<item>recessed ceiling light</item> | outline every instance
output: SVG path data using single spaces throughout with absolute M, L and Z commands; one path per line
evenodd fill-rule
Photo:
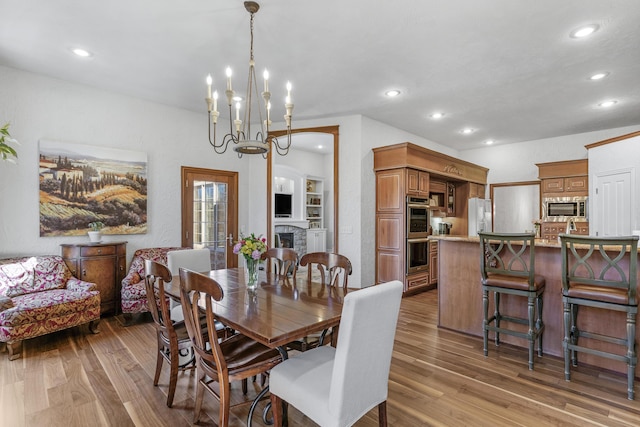
M 240 96 L 236 96 L 238 95 L 234 96 L 233 99 L 232 97 L 233 101 L 238 102 L 240 102 L 244 99 Z
M 471 134 L 476 130 L 472 128 L 464 128 L 459 132 L 466 135 Z
M 599 107 L 606 108 L 610 107 L 616 104 L 618 102 L 615 100 L 608 100 L 606 101 L 600 102 L 598 105 Z
M 590 79 L 589 80 L 595 81 L 600 80 L 608 76 L 610 74 L 607 72 L 602 72 L 594 74 L 588 78 Z
M 80 48 L 76 48 L 72 49 L 72 51 L 75 55 L 85 58 L 93 55 L 88 51 L 84 49 Z
M 321 150 L 322 148 L 323 150 L 323 145 L 318 145 L 317 148 Z
M 569 34 L 573 38 L 583 38 L 588 36 L 592 34 L 598 30 L 599 29 L 599 25 L 595 24 L 591 24 L 574 30 Z
M 436 112 L 434 113 L 433 113 L 429 116 L 433 119 L 439 119 L 443 118 L 445 114 L 441 112 Z
M 486 140 L 485 143 L 487 145 L 492 145 L 494 142 L 494 140 L 493 140 L 489 139 L 491 140 Z
M 390 90 L 386 92 L 385 91 L 385 95 L 389 97 L 395 97 L 399 95 L 400 95 L 401 92 L 398 90 Z

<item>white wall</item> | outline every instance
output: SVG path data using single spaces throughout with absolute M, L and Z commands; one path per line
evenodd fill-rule
M 88 237 L 39 237 L 38 143 L 40 139 L 105 146 L 146 152 L 148 163 L 148 234 L 104 237 L 108 241 L 128 240 L 127 250 L 129 260 L 135 250 L 143 247 L 181 245 L 180 228 L 180 166 L 188 166 L 239 171 L 240 223 L 248 223 L 247 192 L 249 185 L 249 164 L 246 159 L 239 160 L 233 151 L 217 156 L 207 142 L 206 112 L 199 114 L 12 69 L 0 66 L 0 122 L 11 121 L 10 133 L 22 144 L 18 148 L 19 164 L 0 163 L 0 257 L 27 254 L 60 254 L 60 243 L 86 242 Z
M 536 163 L 554 162 L 555 161 L 585 159 L 588 155 L 585 145 L 622 135 L 638 130 L 640 126 L 630 126 L 632 127 L 617 128 L 600 131 L 571 135 L 492 147 L 484 147 L 476 149 L 460 151 L 458 158 L 489 168 L 488 183 L 500 183 L 538 180 L 538 170 Z
M 631 171 L 632 181 L 635 176 L 635 181 L 631 183 L 631 198 L 630 202 L 631 210 L 631 230 L 636 230 L 640 229 L 640 197 L 637 196 L 637 191 L 640 187 L 640 148 L 640 136 L 631 138 L 600 146 L 589 149 L 589 190 L 590 194 L 595 194 L 596 181 L 595 177 L 606 172 L 613 173 L 625 171 Z M 600 219 L 598 217 L 598 209 L 594 206 L 595 198 L 591 196 L 589 209 L 592 214 L 592 218 L 597 226 L 592 229 L 590 226 L 590 232 L 595 232 Z M 618 136 L 633 132 L 633 130 L 620 133 L 613 136 Z

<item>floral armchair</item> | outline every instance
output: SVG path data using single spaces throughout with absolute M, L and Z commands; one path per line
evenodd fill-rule
M 100 294 L 95 284 L 74 278 L 61 256 L 34 256 L 18 258 L 0 259 L 0 343 L 8 349 L 9 361 L 19 358 L 22 352 L 22 341 L 64 329 L 88 323 L 90 331 L 97 334 L 97 326 L 100 320 Z
M 167 253 L 171 251 L 190 249 L 190 247 L 160 247 L 158 248 L 151 248 L 139 249 L 134 253 L 128 274 L 122 281 L 121 294 L 121 306 L 124 317 L 127 324 L 131 323 L 132 314 L 139 313 L 148 312 L 145 284 L 144 280 L 145 276 L 145 260 L 152 260 L 167 266 Z

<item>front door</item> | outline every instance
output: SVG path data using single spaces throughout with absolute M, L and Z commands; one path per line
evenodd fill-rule
M 237 199 L 238 173 L 198 168 L 182 167 L 182 246 L 198 248 L 208 248 L 211 252 L 212 270 L 237 267 L 237 257 L 232 250 L 234 240 L 237 239 Z

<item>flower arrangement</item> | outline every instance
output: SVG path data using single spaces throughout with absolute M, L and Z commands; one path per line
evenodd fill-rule
M 539 219 L 533 219 L 532 222 L 534 226 L 535 230 L 535 233 L 536 237 L 540 237 L 540 230 L 542 221 Z
M 17 152 L 7 143 L 13 143 L 19 145 L 18 141 L 12 138 L 8 130 L 9 126 L 9 122 L 0 129 L 0 159 L 4 160 L 9 162 L 16 163 L 15 159 L 11 157 L 15 157 L 17 160 Z
M 252 232 L 249 236 L 245 237 L 241 235 L 240 238 L 235 245 L 233 249 L 233 254 L 242 254 L 246 260 L 260 260 L 262 254 L 267 251 L 266 239 L 261 235 L 257 237 Z
M 240 236 L 240 238 L 234 246 L 233 251 L 234 254 L 242 254 L 245 260 L 244 273 L 245 283 L 248 290 L 253 291 L 257 288 L 259 265 L 261 261 L 261 255 L 267 251 L 266 238 L 262 237 L 261 235 L 257 237 L 252 233 L 247 237 Z

